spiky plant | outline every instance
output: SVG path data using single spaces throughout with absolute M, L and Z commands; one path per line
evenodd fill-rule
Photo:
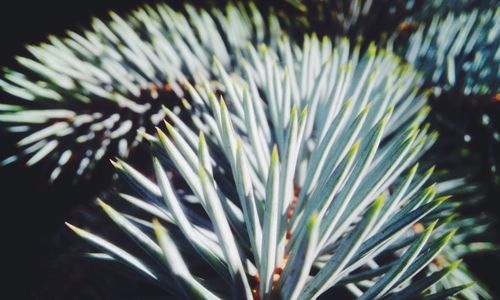
M 475 214 L 470 212 L 477 209 L 484 200 L 484 195 L 479 191 L 477 186 L 469 183 L 463 178 L 457 178 L 445 180 L 442 178 L 440 183 L 437 186 L 437 195 L 440 196 L 454 193 L 454 197 L 441 207 L 452 206 L 458 207 L 458 209 L 441 209 L 437 213 L 439 218 L 448 220 L 447 226 L 451 228 L 459 228 L 446 247 L 430 266 L 431 271 L 437 270 L 440 265 L 463 259 L 472 254 L 484 253 L 490 251 L 498 251 L 498 245 L 492 243 L 493 227 L 492 218 L 487 213 Z M 453 286 L 462 285 L 471 282 L 478 282 L 468 289 L 463 291 L 463 296 L 467 299 L 495 299 L 489 290 L 477 280 L 476 275 L 471 272 L 466 264 L 463 263 L 442 280 L 434 287 L 436 290 L 440 288 L 452 288 Z
M 138 9 L 124 19 L 112 12 L 110 22 L 94 19 L 92 23 L 92 30 L 84 30 L 80 33 L 69 31 L 64 39 L 49 35 L 49 41 L 40 45 L 27 47 L 32 57 L 17 57 L 23 71 L 6 70 L 0 86 L 3 91 L 15 97 L 0 106 L 0 120 L 2 128 L 19 136 L 18 144 L 19 152 L 0 163 L 4 165 L 25 158 L 27 165 L 33 165 L 43 160 L 50 160 L 51 180 L 55 180 L 64 169 L 72 169 L 67 174 L 87 175 L 98 161 L 118 155 L 124 159 L 141 140 L 137 130 L 152 130 L 164 117 L 161 105 L 173 106 L 177 104 L 176 100 L 184 94 L 184 82 L 210 76 L 210 59 L 214 54 L 225 67 L 233 66 L 238 53 L 249 43 L 273 42 L 281 32 L 275 16 L 270 16 L 268 22 L 251 2 L 248 6 L 228 4 L 225 11 L 215 9 L 211 12 L 186 5 L 183 14 L 162 3 L 154 8 L 148 6 Z
M 219 85 L 203 81 L 194 86 L 188 85 L 189 97 L 183 103 L 190 112 L 191 119 L 182 120 L 166 107 L 168 133 L 158 129 L 158 136 L 143 134 L 151 142 L 156 179 L 154 183 L 123 161 L 114 162 L 116 168 L 139 192 L 140 196 L 120 194 L 122 199 L 154 217 L 153 221 L 120 212 L 100 200 L 99 204 L 113 221 L 141 246 L 142 252 L 132 252 L 90 232 L 68 224 L 78 235 L 105 251 L 92 256 L 124 263 L 157 284 L 179 297 L 257 299 L 309 299 L 344 287 L 361 299 L 386 297 L 394 299 L 422 293 L 456 267 L 457 262 L 431 274 L 428 267 L 456 231 L 446 229 L 446 222 L 439 222 L 432 214 L 447 197 L 437 197 L 434 185 L 423 188 L 433 170 L 419 171 L 417 160 L 434 142 L 436 134 L 428 134 L 428 127 L 419 128 L 429 110 L 425 105 L 425 96 L 417 91 L 423 79 L 393 55 L 372 45 L 363 55 L 345 39 L 337 48 L 326 38 L 321 41 L 314 36 L 306 37 L 302 49 L 281 38 L 276 51 L 262 46 L 257 50 L 252 47 L 244 54 L 243 73 L 227 71 L 216 59 L 214 69 Z M 441 295 L 453 295 L 464 287 L 453 287 L 437 293 Z M 411 228 L 417 222 L 426 228 L 420 232 Z
M 423 12 L 411 17 L 408 22 L 414 26 L 415 33 L 402 32 L 396 33 L 404 42 L 396 42 L 399 53 L 424 74 L 428 86 L 433 88 L 435 97 L 432 102 L 434 108 L 433 119 L 435 126 L 444 132 L 445 138 L 442 149 L 435 149 L 446 153 L 437 161 L 445 161 L 453 156 L 464 162 L 460 168 L 468 168 L 470 178 L 480 178 L 484 183 L 479 191 L 493 196 L 498 193 L 499 179 L 498 169 L 500 138 L 497 116 L 500 93 L 498 82 L 500 78 L 500 28 L 497 21 L 500 15 L 500 10 L 496 2 L 487 0 L 476 1 L 424 1 Z M 455 155 L 450 155 L 449 146 L 454 147 Z M 455 167 L 454 172 L 460 171 Z
M 466 95 L 473 94 L 473 95 L 482 94 L 491 95 L 499 92 L 497 87 L 500 65 L 500 29 L 497 21 L 500 16 L 500 7 L 481 10 L 475 9 L 470 12 L 466 11 L 459 13 L 450 13 L 444 16 L 435 15 L 429 24 L 422 23 L 414 33 L 410 35 L 408 47 L 404 47 L 405 57 L 408 62 L 424 73 L 429 83 L 437 87 L 438 94 L 443 90 L 448 91 L 456 87 Z
M 428 127 L 418 128 L 428 112 L 418 88 L 424 81 L 395 57 L 371 45 L 361 59 L 358 45 L 352 52 L 346 39 L 335 49 L 329 39 L 305 36 L 303 49 L 284 39 L 278 42 L 280 11 L 267 22 L 251 3 L 249 7 L 229 5 L 225 12 L 197 10 L 189 6 L 179 13 L 164 5 L 140 9 L 123 19 L 112 13 L 111 23 L 95 20 L 93 32 L 69 33 L 66 39 L 50 37 L 50 43 L 29 47 L 33 58 L 19 58 L 25 73 L 7 70 L 0 85 L 5 92 L 22 99 L 0 104 L 0 120 L 9 131 L 24 134 L 18 143 L 23 152 L 5 160 L 4 164 L 26 157 L 29 166 L 50 157 L 53 181 L 66 168 L 75 170 L 78 176 L 89 172 L 101 159 L 115 155 L 125 158 L 144 136 L 152 145 L 156 184 L 121 160 L 114 165 L 139 191 L 141 196 L 120 194 L 123 199 L 162 221 L 151 221 L 141 213 L 123 214 L 101 201 L 104 211 L 148 253 L 136 253 L 70 225 L 79 234 L 106 250 L 93 257 L 124 262 L 177 296 L 269 298 L 277 297 L 306 298 L 345 288 L 361 298 L 387 297 L 395 300 L 424 292 L 435 298 L 455 294 L 475 278 L 458 261 L 466 249 L 476 251 L 478 244 L 469 240 L 481 218 L 451 218 L 462 200 L 443 203 L 446 183 L 420 190 L 431 174 L 410 167 L 435 139 L 435 134 L 427 135 Z M 326 32 L 345 33 L 353 36 L 373 30 L 379 38 L 380 14 L 372 13 L 387 1 L 314 1 L 294 1 L 314 27 L 332 21 Z M 474 15 L 436 24 L 471 22 L 483 29 L 490 27 L 489 35 L 457 27 L 449 57 L 464 68 L 456 76 L 480 77 L 480 85 L 467 79 L 468 89 L 483 92 L 496 80 L 470 61 L 471 53 L 461 48 L 478 47 L 492 55 L 490 38 L 499 34 L 491 15 L 475 19 Z M 412 38 L 424 33 L 440 53 L 413 49 L 423 55 L 412 61 L 427 77 L 445 66 L 431 67 L 444 54 L 435 31 L 422 26 Z M 384 10 L 394 22 L 416 6 L 396 0 L 395 9 Z M 155 137 L 148 134 L 166 115 L 173 124 Z M 467 298 L 492 297 L 478 284 L 464 293 Z M 451 83 L 442 76 L 433 85 L 462 87 L 461 79 Z M 187 121 L 171 107 L 180 101 L 189 113 Z M 303 31 L 293 27 L 294 15 L 283 15 L 292 34 Z M 470 33 L 482 37 L 464 46 L 462 38 Z M 216 103 L 215 95 L 224 97 L 227 102 Z M 454 227 L 463 228 L 450 240 Z M 266 42 L 258 51 L 250 45 Z M 316 5 L 302 7 L 305 2 Z
M 431 16 L 444 16 L 450 13 L 450 12 L 454 13 L 469 12 L 475 9 L 485 10 L 496 6 L 496 1 L 492 0 L 451 0 L 447 1 L 433 0 L 426 0 L 421 2 L 419 10 L 415 15 L 420 19 L 422 19 Z
M 487 177 L 485 186 L 489 185 L 498 191 L 499 179 L 498 169 L 500 138 L 497 117 L 499 108 L 500 92 L 498 85 L 500 65 L 500 28 L 497 21 L 500 15 L 500 10 L 492 1 L 477 1 L 477 8 L 470 12 L 457 5 L 453 13 L 434 16 L 430 25 L 420 25 L 418 30 L 410 36 L 410 43 L 406 55 L 407 59 L 420 69 L 428 79 L 428 84 L 435 87 L 434 91 L 439 98 L 434 102 L 436 123 L 456 136 L 459 140 L 455 147 L 463 154 L 462 160 L 469 161 L 468 164 L 475 167 L 469 175 Z M 470 152 L 479 154 L 470 156 Z
M 411 17 L 406 23 L 397 34 L 404 42 L 400 44 L 398 50 L 414 67 L 422 72 L 428 86 L 433 88 L 434 94 L 432 101 L 434 109 L 432 119 L 434 126 L 440 129 L 445 137 L 441 139 L 434 151 L 434 162 L 453 173 L 460 173 L 475 184 L 463 184 L 467 187 L 476 185 L 478 180 L 482 181 L 481 186 L 475 189 L 473 196 L 460 197 L 460 214 L 465 213 L 465 217 L 459 217 L 456 221 L 457 226 L 464 227 L 461 231 L 461 239 L 456 238 L 446 253 L 454 259 L 467 256 L 463 249 L 479 251 L 498 248 L 489 243 L 497 239 L 492 235 L 485 237 L 481 229 L 493 224 L 490 210 L 482 213 L 490 216 L 478 216 L 477 209 L 495 205 L 495 185 L 499 178 L 497 168 L 500 136 L 496 119 L 500 62 L 499 41 L 500 29 L 497 21 L 500 11 L 496 2 L 487 0 L 469 1 L 424 1 L 421 12 Z M 482 286 L 478 285 L 467 291 L 467 299 L 493 298 Z M 453 282 L 468 280 L 475 278 L 462 263 Z M 461 189 L 455 189 L 456 193 L 461 194 Z M 467 211 L 476 211 L 476 216 Z M 479 235 L 481 243 L 477 244 Z

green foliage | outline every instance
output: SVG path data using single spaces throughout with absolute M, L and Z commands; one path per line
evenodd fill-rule
M 500 16 L 500 8 L 480 10 L 475 9 L 470 12 L 463 12 L 459 14 L 450 13 L 445 16 L 435 15 L 429 24 L 421 24 L 409 38 L 409 45 L 404 47 L 406 60 L 424 73 L 424 75 L 431 84 L 447 91 L 455 87 L 459 88 L 465 95 L 474 94 L 493 94 L 497 92 L 498 71 L 500 67 L 500 57 L 499 50 L 500 31 L 497 20 Z
M 175 105 L 184 92 L 180 82 L 210 77 L 211 56 L 216 56 L 224 67 L 234 66 L 235 55 L 249 43 L 268 42 L 272 45 L 281 31 L 275 17 L 270 17 L 268 23 L 253 4 L 246 6 L 228 5 L 225 11 L 215 10 L 211 13 L 186 5 L 184 14 L 178 13 L 167 5 L 162 4 L 154 8 L 146 6 L 123 18 L 112 12 L 110 22 L 93 19 L 92 30 L 85 30 L 80 33 L 69 31 L 64 39 L 49 35 L 49 41 L 40 45 L 27 47 L 31 57 L 16 57 L 22 68 L 22 72 L 5 69 L 4 77 L 0 81 L 0 89 L 15 97 L 10 104 L 0 106 L 0 119 L 3 129 L 19 136 L 18 145 L 20 152 L 2 161 L 2 166 L 24 158 L 28 167 L 44 160 L 51 160 L 51 181 L 56 179 L 64 169 L 69 169 L 71 174 L 91 176 L 91 171 L 99 161 L 116 156 L 124 158 L 142 141 L 137 131 L 152 129 L 165 117 L 160 105 Z
M 285 38 L 280 39 L 276 51 L 265 46 L 257 50 L 251 46 L 243 53 L 242 72 L 228 73 L 216 59 L 213 72 L 218 82 L 205 81 L 193 86 L 186 83 L 189 97 L 184 103 L 191 119 L 183 120 L 166 107 L 168 134 L 158 129 L 158 136 L 143 134 L 151 142 L 156 181 L 152 182 L 123 161 L 114 162 L 117 170 L 137 187 L 140 197 L 125 195 L 120 196 L 163 222 L 149 221 L 118 212 L 106 204 L 100 204 L 112 220 L 146 251 L 136 255 L 95 235 L 72 226 L 76 233 L 93 243 L 115 260 L 124 262 L 162 286 L 171 287 L 163 281 L 177 283 L 172 293 L 189 298 L 201 294 L 224 298 L 231 297 L 252 299 L 257 293 L 261 299 L 279 296 L 292 299 L 313 299 L 333 287 L 346 286 L 355 296 L 371 299 L 398 292 L 407 293 L 415 275 L 426 269 L 456 231 L 444 229 L 445 223 L 432 218 L 424 219 L 448 197 L 437 198 L 434 186 L 422 189 L 432 170 L 419 174 L 416 161 L 437 137 L 420 126 L 428 111 L 424 96 L 417 91 L 422 79 L 408 67 L 400 65 L 395 56 L 373 46 L 362 56 L 359 47 L 352 48 L 346 39 L 336 48 L 327 39 L 306 36 L 303 48 L 296 47 Z M 453 265 L 418 284 L 422 292 L 457 266 Z M 191 268 L 185 257 L 196 255 L 205 267 Z M 425 231 L 416 234 L 411 225 L 420 220 L 427 225 Z M 210 275 L 198 281 L 196 271 L 211 269 Z M 183 178 L 185 188 L 177 190 L 172 178 Z M 156 241 L 148 228 L 155 228 Z M 170 238 L 180 233 L 182 240 Z M 156 260 L 164 261 L 165 270 Z
M 47 43 L 28 47 L 31 57 L 17 57 L 23 71 L 5 70 L 0 87 L 14 98 L 0 105 L 0 122 L 5 130 L 18 135 L 20 152 L 2 161 L 2 166 L 24 158 L 29 166 L 46 160 L 51 166 L 50 180 L 55 180 L 66 168 L 78 176 L 89 175 L 98 162 L 117 155 L 112 165 L 136 192 L 116 195 L 123 201 L 117 205 L 97 200 L 104 213 L 140 247 L 136 249 L 69 224 L 71 230 L 103 251 L 89 256 L 124 264 L 176 297 L 190 299 L 309 299 L 346 290 L 359 299 L 401 299 L 418 296 L 435 300 L 460 293 L 469 299 L 493 298 L 481 284 L 471 285 L 475 278 L 461 259 L 469 253 L 497 248 L 484 236 L 490 223 L 488 218 L 458 214 L 459 206 L 475 204 L 475 194 L 460 193 L 472 186 L 462 179 L 441 181 L 422 158 L 439 136 L 424 123 L 429 112 L 424 84 L 436 91 L 459 89 L 465 94 L 493 94 L 498 80 L 498 7 L 457 14 L 468 4 L 460 0 L 441 5 L 434 0 L 419 4 L 394 1 L 389 9 L 381 9 L 383 1 L 286 1 L 297 15 L 278 9 L 262 15 L 256 5 L 230 4 L 223 10 L 203 10 L 187 5 L 181 13 L 165 5 L 141 8 L 124 18 L 112 13 L 110 22 L 93 19 L 92 30 L 69 32 L 65 38 L 50 37 Z M 400 21 L 418 9 L 434 12 L 432 22 L 423 26 L 419 15 L 401 24 L 385 49 L 357 38 L 362 34 L 386 43 L 379 25 L 391 19 L 386 30 L 393 30 Z M 154 177 L 140 172 L 123 160 L 143 139 L 150 143 Z M 304 35 L 299 47 L 297 35 L 319 25 L 327 25 L 329 36 Z M 445 16 L 443 6 L 455 11 Z M 390 52 L 392 47 L 405 61 Z M 452 192 L 460 196 L 447 200 Z

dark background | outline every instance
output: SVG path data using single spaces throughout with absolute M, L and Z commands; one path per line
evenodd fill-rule
M 27 169 L 21 166 L 17 166 L 0 169 L 0 197 L 2 228 L 2 238 L 0 246 L 5 253 L 2 257 L 2 270 L 4 274 L 1 286 L 8 288 L 0 290 L 0 298 L 5 299 L 140 299 L 140 295 L 153 297 L 161 295 L 160 291 L 142 284 L 125 271 L 118 275 L 115 268 L 108 268 L 106 264 L 84 259 L 79 255 L 90 248 L 66 229 L 63 222 L 69 220 L 92 219 L 96 211 L 92 200 L 110 182 L 109 165 L 96 171 L 97 176 L 92 181 L 73 186 L 66 177 L 54 186 L 46 185 L 47 173 L 43 166 Z M 29 44 L 37 44 L 46 40 L 47 34 L 63 35 L 66 29 L 78 30 L 83 27 L 87 28 L 92 16 L 106 19 L 108 11 L 125 12 L 144 3 L 154 3 L 158 1 L 133 0 L 51 1 L 24 1 L 3 1 L 0 5 L 0 66 L 15 66 L 13 56 L 26 53 L 24 47 Z M 463 146 L 463 133 L 474 129 L 474 119 L 467 118 L 470 127 L 463 129 L 464 114 L 480 116 L 485 107 L 475 104 L 452 108 L 435 105 L 436 112 L 451 115 L 451 121 L 440 125 L 442 134 L 448 138 L 444 150 L 452 152 Z M 499 277 L 499 265 L 497 256 L 489 254 L 471 259 L 476 270 L 498 294 L 498 287 L 494 283 Z M 479 143 L 470 149 L 480 157 L 491 155 L 483 145 L 488 143 L 488 134 L 480 132 L 472 137 Z M 13 151 L 14 140 L 0 135 L 0 158 Z M 485 209 L 499 216 L 495 188 L 487 185 L 488 194 L 492 199 Z M 173 6 L 181 4 L 177 1 L 167 1 Z M 498 114 L 498 107 L 492 112 Z M 459 165 L 466 162 L 453 162 Z M 488 182 L 488 178 L 479 179 Z
M 46 184 L 48 175 L 43 165 L 28 169 L 20 165 L 0 169 L 0 213 L 2 238 L 0 244 L 2 251 L 2 262 L 0 266 L 2 274 L 0 299 L 140 299 L 142 294 L 149 296 L 161 295 L 160 291 L 143 285 L 124 270 L 121 276 L 104 264 L 82 258 L 81 254 L 90 249 L 84 244 L 63 225 L 68 220 L 81 224 L 78 220 L 89 220 L 96 211 L 92 200 L 110 182 L 109 165 L 95 171 L 96 177 L 90 182 L 85 182 L 75 186 L 66 178 L 51 187 Z M 145 3 L 154 3 L 158 1 L 130 0 L 106 0 L 34 1 L 17 0 L 0 2 L 0 66 L 16 66 L 14 56 L 25 54 L 25 45 L 43 43 L 49 34 L 62 36 L 67 29 L 76 30 L 89 27 L 92 15 L 106 19 L 109 11 L 126 12 Z M 15 141 L 7 136 L 0 135 L 0 157 L 4 158 L 14 150 Z

